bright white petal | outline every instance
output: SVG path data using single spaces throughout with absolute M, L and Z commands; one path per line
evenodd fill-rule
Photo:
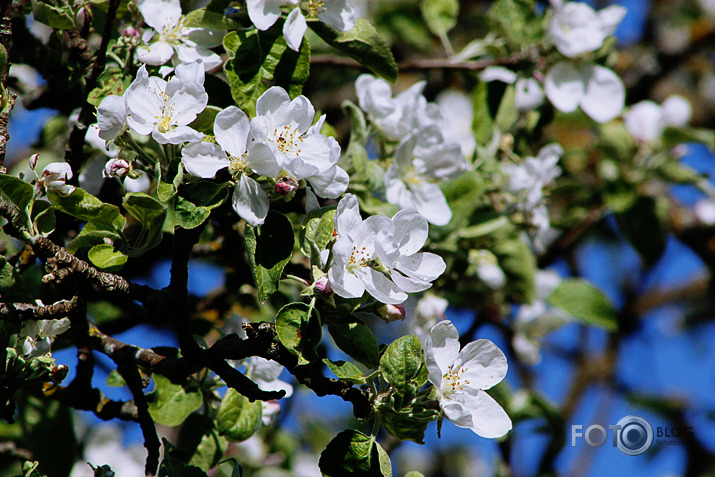
M 428 237 L 429 227 L 427 221 L 413 209 L 402 209 L 392 217 L 395 228 L 394 236 L 402 255 L 410 255 L 415 253 L 423 247 Z
M 548 72 L 545 79 L 545 93 L 550 102 L 559 110 L 563 112 L 572 112 L 576 110 L 583 99 L 586 89 L 586 85 L 582 73 L 570 64 L 565 62 L 560 62 L 553 66 Z
M 217 54 L 206 48 L 196 47 L 185 45 L 178 45 L 174 48 L 181 63 L 190 63 L 201 59 L 203 71 L 209 71 L 221 65 L 222 61 L 221 57 Z
M 242 156 L 246 149 L 247 142 L 250 131 L 250 123 L 248 118 L 245 113 L 235 106 L 230 106 L 217 114 L 215 119 L 214 130 L 216 140 L 222 148 L 234 157 L 238 158 Z
M 452 213 L 444 195 L 437 184 L 423 182 L 425 183 L 415 185 L 410 188 L 413 194 L 415 209 L 429 222 L 437 226 L 446 225 L 452 219 Z
M 512 427 L 512 422 L 508 415 L 500 405 L 490 396 L 486 392 L 471 388 L 466 388 L 467 393 L 461 395 L 461 403 L 471 416 L 472 426 L 459 426 L 462 427 L 468 427 L 477 434 L 486 438 L 496 438 L 505 435 Z M 456 421 L 455 424 L 460 425 Z
M 438 255 L 428 252 L 420 252 L 409 256 L 404 256 L 400 257 L 399 265 L 396 268 L 407 276 L 417 278 L 423 281 L 430 282 L 439 277 L 446 269 L 446 265 L 443 259 Z
M 665 125 L 674 126 L 684 126 L 689 123 L 692 115 L 692 108 L 689 101 L 681 96 L 676 95 L 668 97 L 662 104 L 661 107 L 663 121 Z
M 349 184 L 349 177 L 346 171 L 336 165 L 319 175 L 310 177 L 307 179 L 315 190 L 315 193 L 319 196 L 325 198 L 339 198 L 345 191 Z
M 290 98 L 287 92 L 281 87 L 274 86 L 270 88 L 259 97 L 256 103 L 256 112 L 257 116 L 273 115 L 284 103 L 290 102 Z
M 113 95 L 104 98 L 97 108 L 97 115 L 99 131 L 99 137 L 107 141 L 110 141 L 116 138 L 126 126 L 126 121 L 127 115 L 125 98 L 121 96 Z
M 240 179 L 233 194 L 232 206 L 236 213 L 250 224 L 254 226 L 261 225 L 265 220 L 269 207 L 269 201 L 267 196 L 258 183 L 243 173 Z
M 207 178 L 213 178 L 218 170 L 228 167 L 230 163 L 226 155 L 218 145 L 206 142 L 197 142 L 185 146 L 182 151 L 182 162 L 186 170 L 191 174 L 198 177 Z
M 469 381 L 469 386 L 487 390 L 503 380 L 506 375 L 508 369 L 506 356 L 492 341 L 485 339 L 479 339 L 467 344 L 460 352 L 455 362 L 455 366 L 464 372 L 464 379 Z
M 259 30 L 266 30 L 272 26 L 280 16 L 281 12 L 280 6 L 284 3 L 280 0 L 247 0 L 246 2 L 248 14 L 250 19 Z
M 584 112 L 597 122 L 604 123 L 609 121 L 620 115 L 624 105 L 625 99 L 625 88 L 620 78 L 610 69 L 598 65 L 585 68 L 585 73 L 588 78 L 584 97 L 581 101 L 581 107 Z
M 340 236 L 347 236 L 349 231 L 357 229 L 357 228 L 363 221 L 360 215 L 358 200 L 353 194 L 347 194 L 338 204 L 335 217 L 335 228 Z
M 365 287 L 369 294 L 379 301 L 386 304 L 399 304 L 404 302 L 407 298 L 407 294 L 403 291 L 382 273 L 370 268 L 364 267 L 358 272 L 361 279 L 365 285 Z
M 156 30 L 160 31 L 166 26 L 170 26 L 177 25 L 182 15 L 181 7 L 179 0 L 136 0 L 136 4 L 145 21 L 148 25 Z
M 172 46 L 165 42 L 160 41 L 158 42 L 154 42 L 147 46 L 140 46 L 136 51 L 136 55 L 138 60 L 144 63 L 152 65 L 162 65 L 171 59 L 174 54 L 174 50 Z
M 516 83 L 516 89 L 515 104 L 518 110 L 523 111 L 528 111 L 538 108 L 543 102 L 544 94 L 540 84 L 535 78 L 521 78 Z
M 324 0 L 325 10 L 318 14 L 318 19 L 339 31 L 346 31 L 350 30 L 354 27 L 356 14 L 354 9 L 348 0 Z
M 599 11 L 598 15 L 601 25 L 601 30 L 605 36 L 613 35 L 616 29 L 627 13 L 627 8 L 620 5 L 611 5 Z
M 483 82 L 499 81 L 505 83 L 510 84 L 514 83 L 517 79 L 516 73 L 512 71 L 507 68 L 499 66 L 494 66 L 486 68 L 482 73 L 479 74 L 479 79 Z
M 152 136 L 159 144 L 180 144 L 186 142 L 197 142 L 203 139 L 204 135 L 187 126 L 177 126 L 165 132 L 161 132 L 156 127 L 152 132 Z
M 458 332 L 450 320 L 443 320 L 432 327 L 423 344 L 426 366 L 429 372 L 429 378 L 432 383 L 439 388 L 441 388 L 443 375 L 447 372 L 449 367 L 453 365 L 459 353 L 460 348 Z
M 288 16 L 284 24 L 283 31 L 286 42 L 289 48 L 295 51 L 299 51 L 304 35 L 307 29 L 307 23 L 299 8 L 295 8 Z
M 283 164 L 277 161 L 282 155 L 276 152 L 277 151 L 266 144 L 254 142 L 250 148 L 246 159 L 248 164 L 254 172 L 270 177 L 274 177 L 278 175 Z

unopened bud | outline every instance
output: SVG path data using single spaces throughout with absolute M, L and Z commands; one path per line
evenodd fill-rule
M 131 40 L 137 40 L 137 41 L 141 40 L 141 33 L 136 29 L 131 26 L 127 26 L 122 33 L 122 36 Z
M 52 191 L 62 195 L 69 195 L 74 191 L 74 187 L 65 183 L 74 176 L 69 164 L 62 162 L 49 163 L 43 170 L 38 185 L 43 185 L 48 191 Z
M 275 189 L 278 194 L 282 196 L 287 196 L 299 187 L 299 184 L 297 180 L 293 178 L 288 176 L 280 179 L 276 184 Z
M 382 306 L 377 310 L 380 317 L 387 322 L 391 322 L 399 320 L 404 320 L 405 316 L 405 309 L 403 305 L 399 304 L 387 304 Z
M 34 170 L 37 164 L 38 158 L 39 158 L 39 154 L 34 154 L 30 157 L 29 161 L 30 168 Z
M 314 285 L 314 289 L 322 293 L 330 294 L 334 292 L 333 291 L 330 283 L 327 276 L 323 276 L 316 281 Z
M 121 178 L 125 177 L 132 167 L 129 164 L 126 160 L 122 159 L 114 158 L 116 159 L 110 159 L 106 164 L 103 173 L 103 178 L 109 178 L 114 177 Z

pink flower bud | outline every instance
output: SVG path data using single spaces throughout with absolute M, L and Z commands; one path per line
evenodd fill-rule
M 382 306 L 377 310 L 380 317 L 387 322 L 391 322 L 399 320 L 404 320 L 405 316 L 405 309 L 403 305 L 399 304 L 387 304 Z
M 327 276 L 325 276 L 320 278 L 315 282 L 314 289 L 322 293 L 330 294 L 334 292 L 333 291 Z
M 275 187 L 276 192 L 282 196 L 286 196 L 293 192 L 293 191 L 299 187 L 298 182 L 294 178 L 290 177 L 282 177 Z
M 34 154 L 30 157 L 29 161 L 30 168 L 34 170 L 37 164 L 38 158 L 39 158 L 39 154 Z
M 137 30 L 131 26 L 127 26 L 122 33 L 122 36 L 131 40 L 140 40 L 141 38 L 141 33 Z
M 106 178 L 114 177 L 123 178 L 130 171 L 131 167 L 128 162 L 122 159 L 111 159 L 106 163 L 105 168 L 103 172 L 103 177 Z

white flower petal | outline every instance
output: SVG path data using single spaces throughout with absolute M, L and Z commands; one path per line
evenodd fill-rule
M 99 137 L 107 141 L 113 140 L 123 131 L 126 126 L 127 113 L 126 106 L 126 101 L 124 97 L 115 95 L 111 95 L 104 98 L 97 108 L 97 115 L 99 131 Z
M 661 113 L 664 125 L 673 126 L 684 126 L 689 123 L 692 115 L 692 108 L 688 100 L 681 96 L 674 95 L 667 98 L 661 105 Z
M 191 63 L 200 60 L 204 71 L 209 71 L 221 65 L 223 61 L 219 55 L 206 48 L 183 45 L 176 45 L 175 48 L 179 61 L 183 63 Z
M 452 213 L 444 195 L 438 185 L 431 183 L 425 182 L 421 184 L 411 185 L 410 189 L 414 200 L 413 204 L 419 213 L 429 222 L 437 226 L 446 225 L 452 219 Z
M 307 179 L 315 190 L 316 195 L 325 198 L 339 198 L 345 191 L 349 184 L 349 177 L 346 171 L 336 165 L 326 171 L 318 175 L 309 177 Z
M 446 269 L 446 265 L 443 259 L 438 255 L 428 252 L 420 252 L 412 255 L 400 257 L 399 264 L 395 267 L 407 276 L 419 279 L 423 281 L 430 282 L 439 277 Z
M 170 60 L 174 54 L 174 50 L 172 46 L 166 42 L 158 41 L 145 46 L 138 47 L 136 51 L 136 56 L 138 60 L 144 63 L 152 65 L 162 65 Z
M 546 96 L 553 105 L 559 110 L 563 112 L 572 112 L 576 110 L 581 103 L 586 91 L 586 85 L 582 73 L 569 63 L 563 62 L 559 62 L 549 69 L 546 76 L 544 88 Z
M 479 74 L 480 81 L 484 82 L 499 81 L 505 83 L 510 84 L 514 83 L 517 79 L 517 74 L 505 67 L 497 66 L 492 66 L 487 68 Z
M 215 137 L 217 142 L 223 149 L 235 158 L 240 158 L 245 153 L 250 130 L 250 123 L 246 114 L 235 106 L 230 106 L 217 114 L 215 119 L 214 128 Z
M 226 155 L 218 145 L 202 141 L 190 144 L 184 147 L 182 151 L 182 162 L 187 172 L 195 176 L 205 178 L 210 178 L 214 177 L 218 170 L 228 167 L 230 163 Z
M 279 160 L 282 155 L 278 153 L 268 145 L 263 143 L 255 142 L 251 144 L 246 160 L 253 171 L 259 174 L 269 177 L 274 177 L 278 175 L 283 165 Z
M 243 174 L 239 180 L 233 195 L 232 204 L 234 211 L 251 225 L 256 226 L 260 225 L 265 221 L 269 208 L 269 201 L 267 195 L 256 181 Z
M 585 68 L 584 72 L 588 79 L 584 97 L 582 98 L 580 106 L 584 112 L 597 122 L 604 123 L 609 121 L 620 115 L 624 105 L 625 99 L 625 88 L 620 78 L 610 69 L 597 65 L 593 65 Z
M 445 407 L 445 413 L 447 417 L 461 427 L 467 427 L 480 436 L 487 438 L 496 438 L 505 435 L 512 427 L 512 422 L 508 415 L 500 405 L 490 396 L 486 392 L 471 388 L 466 388 L 467 392 L 459 395 L 459 401 L 465 410 L 471 417 L 471 425 L 463 425 L 459 422 L 454 421 L 447 413 L 447 409 Z
M 460 348 L 458 332 L 450 320 L 443 320 L 432 327 L 423 345 L 425 352 L 425 358 L 426 366 L 429 372 L 429 378 L 431 383 L 441 389 L 443 376 L 455 362 L 459 353 Z
M 410 255 L 415 253 L 423 247 L 428 237 L 429 227 L 426 220 L 413 209 L 403 209 L 394 215 L 392 219 L 395 227 L 395 231 L 394 236 L 402 255 Z
M 357 274 L 363 282 L 368 293 L 381 302 L 387 304 L 399 304 L 404 302 L 407 298 L 407 294 L 402 290 L 382 273 L 371 268 L 363 267 Z
M 284 24 L 283 33 L 288 47 L 295 51 L 299 51 L 304 35 L 307 29 L 307 23 L 299 8 L 295 8 L 288 16 Z
M 165 132 L 161 132 L 156 127 L 152 132 L 152 137 L 160 144 L 180 144 L 186 142 L 197 142 L 203 140 L 204 135 L 187 126 L 177 126 Z
M 460 352 L 455 362 L 455 366 L 464 372 L 464 379 L 469 380 L 469 386 L 487 390 L 503 380 L 507 373 L 508 368 L 506 356 L 492 341 L 485 339 L 479 339 L 467 344 Z
M 181 7 L 179 0 L 136 0 L 136 4 L 146 24 L 160 32 L 164 27 L 169 26 L 177 25 L 182 15 Z
M 355 230 L 362 222 L 359 210 L 359 206 L 357 198 L 352 194 L 347 194 L 338 204 L 334 221 L 335 224 L 335 228 L 340 236 L 347 236 L 349 231 Z
M 281 87 L 274 86 L 270 88 L 259 97 L 256 103 L 256 113 L 257 117 L 271 115 L 273 114 L 286 103 L 290 103 L 290 98 L 287 92 Z

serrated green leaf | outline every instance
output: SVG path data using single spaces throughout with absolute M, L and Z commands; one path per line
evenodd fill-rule
M 177 448 L 165 438 L 161 438 L 164 448 L 164 457 L 159 468 L 158 477 L 208 477 L 204 471 L 197 467 L 187 463 L 189 459 L 186 453 Z
M 442 37 L 456 26 L 460 8 L 458 0 L 422 0 L 420 4 L 420 9 L 424 20 L 429 30 L 438 37 Z
M 132 216 L 138 220 L 141 225 L 141 231 L 134 240 L 129 250 L 129 256 L 139 256 L 159 244 L 162 239 L 162 229 L 167 213 L 167 208 L 163 203 L 144 193 L 137 192 L 126 194 L 123 201 L 123 206 Z
M 540 18 L 535 15 L 535 4 L 534 0 L 497 0 L 490 8 L 488 15 L 492 28 L 496 33 L 502 36 L 511 44 L 517 47 L 536 44 L 540 43 L 543 33 L 543 29 L 540 23 Z
M 217 184 L 210 181 L 197 181 L 179 187 L 175 208 L 175 217 L 177 222 L 182 228 L 189 229 L 195 228 L 202 224 L 210 215 L 211 210 L 221 205 L 228 197 L 228 190 L 225 184 Z
M 562 282 L 551 294 L 547 299 L 548 303 L 563 310 L 589 324 L 596 325 L 611 331 L 618 330 L 618 320 L 616 311 L 603 293 L 584 280 L 580 279 L 569 279 Z
M 316 348 L 320 342 L 322 334 L 321 324 L 316 310 L 304 303 L 297 302 L 288 304 L 281 308 L 275 318 L 275 324 L 277 335 L 281 343 L 290 351 L 299 356 L 299 364 L 305 364 L 318 359 Z
M 339 348 L 354 359 L 364 364 L 372 369 L 376 369 L 379 364 L 379 347 L 377 339 L 371 329 L 363 323 L 355 322 L 351 323 L 330 323 L 328 329 L 336 344 Z
M 133 78 L 123 70 L 117 67 L 111 66 L 101 73 L 97 80 L 97 86 L 89 93 L 87 101 L 97 108 L 105 97 L 112 95 L 123 95 L 126 89 L 131 83 Z
M 33 303 L 34 300 L 31 294 L 25 289 L 24 282 L 22 278 L 7 261 L 4 256 L 0 256 L 0 302 L 5 303 L 13 302 L 26 303 Z
M 413 335 L 411 336 L 404 336 L 396 340 L 387 347 L 380 360 L 380 370 L 383 377 L 386 381 L 400 392 L 405 393 L 409 388 L 418 389 L 427 381 L 427 369 L 424 363 L 422 348 L 419 339 Z
M 6 174 L 0 174 L 0 192 L 15 205 L 16 205 L 20 212 L 22 217 L 28 217 L 29 212 L 29 208 L 33 201 L 34 191 L 33 186 L 26 182 L 16 177 Z
M 226 393 L 221 403 L 217 417 L 217 422 L 219 434 L 225 436 L 229 441 L 236 442 L 245 440 L 252 436 L 260 427 L 262 415 L 262 406 L 260 401 L 249 402 L 248 398 L 242 395 L 232 388 L 229 388 Z
M 115 272 L 120 270 L 127 261 L 128 257 L 112 245 L 102 243 L 91 248 L 88 253 L 88 257 L 92 264 L 100 270 L 108 272 Z
M 390 460 L 385 451 L 374 439 L 357 430 L 349 429 L 339 433 L 327 446 L 320 456 L 319 467 L 322 473 L 328 477 L 342 477 L 348 475 L 352 477 L 392 477 L 392 469 Z
M 34 20 L 57 29 L 70 29 L 75 27 L 74 18 L 71 9 L 67 4 L 60 7 L 39 1 L 33 0 L 32 5 L 32 11 Z
M 395 81 L 398 72 L 397 65 L 389 48 L 369 21 L 363 18 L 357 18 L 355 25 L 352 29 L 346 32 L 339 32 L 322 22 L 309 22 L 311 29 L 327 43 L 339 51 L 356 60 L 368 68 L 375 74 L 391 82 Z
M 156 423 L 170 427 L 178 426 L 185 420 L 190 413 L 198 409 L 202 405 L 203 401 L 201 393 L 197 390 L 188 391 L 181 385 L 172 383 L 169 379 L 161 375 L 155 374 L 152 377 L 156 389 L 147 395 L 147 399 L 149 406 L 149 411 L 152 418 Z
M 353 384 L 366 384 L 367 382 L 366 377 L 358 367 L 351 362 L 343 361 L 332 361 L 326 358 L 321 361 L 339 378 Z
M 199 444 L 191 458 L 188 464 L 204 469 L 210 469 L 216 466 L 222 458 L 226 450 L 228 444 L 228 440 L 214 432 L 203 435 Z
M 202 8 L 193 11 L 187 14 L 184 23 L 186 27 L 211 29 L 218 30 L 228 30 L 242 28 L 241 24 L 217 11 L 213 11 L 208 9 Z
M 303 86 L 307 80 L 310 66 L 310 48 L 307 39 L 303 39 L 298 53 L 288 47 L 282 34 L 283 21 L 279 21 L 266 31 L 232 31 L 224 37 L 223 45 L 230 58 L 223 67 L 228 79 L 232 96 L 237 105 L 251 117 L 255 115 L 256 100 L 271 86 L 279 86 L 286 90 L 292 99 L 301 94 Z
M 254 281 L 259 293 L 259 300 L 263 302 L 276 291 L 284 268 L 292 256 L 295 240 L 291 223 L 284 215 L 270 210 L 264 223 L 256 228 L 246 224 L 245 235 L 245 242 Z
M 301 246 L 301 250 L 306 257 L 310 258 L 312 263 L 318 263 L 319 257 L 315 255 L 325 249 L 327 245 L 333 236 L 334 228 L 334 220 L 336 212 L 336 205 L 313 210 L 308 213 L 305 218 L 299 234 L 299 239 Z

